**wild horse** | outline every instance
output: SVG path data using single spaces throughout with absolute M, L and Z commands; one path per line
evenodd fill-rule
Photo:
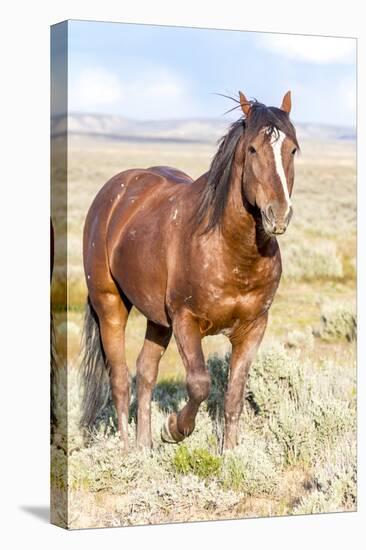
M 224 406 L 225 412 L 224 448 L 229 449 L 237 444 L 239 419 L 243 405 L 245 385 L 249 369 L 265 331 L 268 313 L 281 277 L 281 258 L 276 236 L 284 233 L 292 215 L 291 196 L 294 180 L 294 155 L 299 148 L 294 127 L 290 121 L 291 100 L 290 91 L 285 94 L 280 108 L 266 106 L 256 101 L 248 101 L 240 91 L 237 103 L 244 115 L 230 127 L 228 133 L 222 138 L 209 170 L 195 181 L 178 169 L 163 166 L 127 170 L 115 176 L 103 186 L 92 203 L 85 222 L 83 252 L 88 295 L 85 332 L 85 349 L 82 367 L 84 390 L 82 426 L 91 427 L 103 404 L 102 382 L 108 372 L 123 447 L 128 448 L 129 376 L 125 355 L 125 329 L 130 310 L 134 306 L 148 319 L 145 340 L 137 361 L 137 445 L 151 447 L 151 399 L 160 360 L 168 345 L 173 332 L 186 370 L 188 401 L 181 411 L 168 416 L 162 431 L 163 441 L 178 443 L 193 432 L 198 408 L 210 392 L 210 379 L 201 346 L 203 337 L 222 333 L 228 337 L 232 345 L 230 372 Z

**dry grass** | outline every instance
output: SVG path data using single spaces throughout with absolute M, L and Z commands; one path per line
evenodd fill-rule
M 113 430 L 95 435 L 91 446 L 85 447 L 78 426 L 80 396 L 76 378 L 85 293 L 81 256 L 81 239 L 84 217 L 94 195 L 108 178 L 126 168 L 159 164 L 175 165 L 196 177 L 206 170 L 215 147 L 207 145 L 139 144 L 71 138 L 69 154 L 68 263 L 70 281 L 67 320 L 61 309 L 64 288 L 58 277 L 63 266 L 57 258 L 53 294 L 56 330 L 62 357 L 65 353 L 67 336 L 68 369 L 60 377 L 58 408 L 60 427 L 55 437 L 52 481 L 55 519 L 71 528 L 109 526 L 224 518 L 350 510 L 356 507 L 355 414 L 355 313 L 355 220 L 356 212 L 354 147 L 347 142 L 327 144 L 302 143 L 302 155 L 298 160 L 294 199 L 295 214 L 288 232 L 280 241 L 283 254 L 284 275 L 271 311 L 269 326 L 262 346 L 263 352 L 252 369 L 247 404 L 241 421 L 240 446 L 233 453 L 220 454 L 222 391 L 227 364 L 223 359 L 230 348 L 224 336 L 204 339 L 205 356 L 220 354 L 209 361 L 215 376 L 214 393 L 199 413 L 196 432 L 184 443 L 177 447 L 160 444 L 159 429 L 165 414 L 161 409 L 185 397 L 180 385 L 184 374 L 175 342 L 171 343 L 162 361 L 153 411 L 154 450 L 149 454 L 134 452 L 123 456 Z M 127 357 L 132 376 L 145 331 L 145 320 L 133 310 L 127 328 Z M 56 224 L 56 247 L 66 228 Z M 70 489 L 67 513 L 63 490 L 66 483 Z M 68 393 L 68 417 L 63 416 L 64 394 Z M 70 462 L 66 480 L 65 475 L 65 448 Z M 135 428 L 131 420 L 130 436 L 133 443 Z
M 162 384 L 155 392 L 153 406 L 153 451 L 142 452 L 134 449 L 135 426 L 132 414 L 128 433 L 132 450 L 129 454 L 121 452 L 119 438 L 115 431 L 115 416 L 110 402 L 104 424 L 92 435 L 88 446 L 83 445 L 83 437 L 78 428 L 80 397 L 77 381 L 77 370 L 73 369 L 68 376 L 69 413 L 67 419 L 68 442 L 61 436 L 67 422 L 61 420 L 53 449 L 52 484 L 59 491 L 67 486 L 69 490 L 69 527 L 124 525 L 257 515 L 281 515 L 317 511 L 326 512 L 356 509 L 355 417 L 356 413 L 354 356 L 348 363 L 330 361 L 316 364 L 298 350 L 287 351 L 279 344 L 261 352 L 252 368 L 246 396 L 246 406 L 241 420 L 239 446 L 232 451 L 221 454 L 222 415 L 216 413 L 222 409 L 224 382 L 228 367 L 229 355 L 224 358 L 217 356 L 210 357 L 209 370 L 217 376 L 210 398 L 200 410 L 194 434 L 181 445 L 172 446 L 161 443 L 159 431 L 168 409 L 172 408 L 171 395 L 176 395 L 176 405 L 182 405 L 185 396 L 179 383 Z M 58 403 L 62 403 L 65 389 L 58 394 Z M 68 453 L 67 481 L 65 477 L 65 461 Z

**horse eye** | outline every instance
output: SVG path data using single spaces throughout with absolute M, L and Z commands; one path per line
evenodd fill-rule
M 291 152 L 292 155 L 294 156 L 296 154 L 297 150 L 297 148 L 294 148 Z
M 251 154 L 255 154 L 256 153 L 256 149 L 252 146 L 249 146 L 248 150 Z

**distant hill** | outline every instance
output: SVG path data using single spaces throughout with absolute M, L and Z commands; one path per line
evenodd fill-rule
M 142 121 L 130 119 L 124 117 L 111 115 L 81 114 L 75 113 L 68 116 L 68 130 L 70 134 L 81 135 L 97 136 L 120 140 L 194 142 L 209 143 L 216 142 L 226 131 L 231 121 L 220 119 L 181 119 Z M 313 124 L 295 123 L 299 139 L 334 140 L 356 140 L 356 130 L 348 127 Z M 54 116 L 51 122 L 52 135 L 56 136 L 65 133 L 66 127 L 66 119 L 64 115 Z

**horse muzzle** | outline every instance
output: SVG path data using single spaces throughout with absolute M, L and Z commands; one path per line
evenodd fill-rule
M 270 204 L 263 210 L 261 210 L 262 221 L 265 232 L 270 236 L 275 236 L 284 234 L 292 217 L 293 213 L 293 209 L 291 206 L 285 216 L 276 215 L 274 210 Z

